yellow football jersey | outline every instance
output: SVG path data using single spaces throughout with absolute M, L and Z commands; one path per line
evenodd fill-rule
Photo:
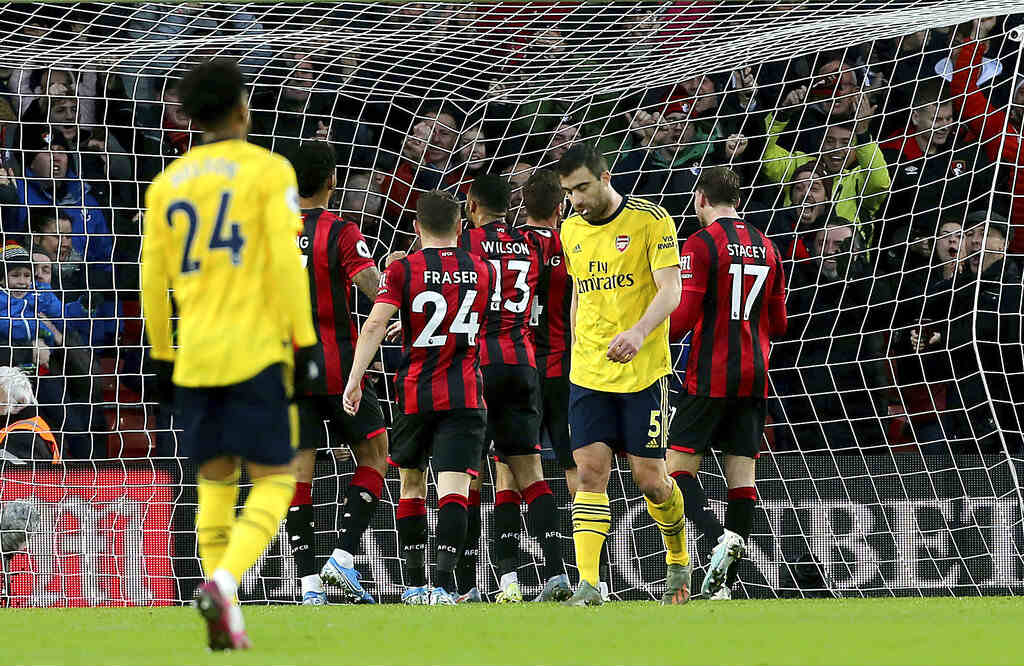
M 225 386 L 248 380 L 273 363 L 293 363 L 293 346 L 315 345 L 308 281 L 296 242 L 301 223 L 296 177 L 288 160 L 243 140 L 226 140 L 195 147 L 161 173 L 147 190 L 141 274 L 145 321 L 154 359 L 175 361 L 174 382 L 185 387 Z M 171 311 L 168 289 L 172 289 L 178 317 L 176 347 L 172 344 Z
M 575 341 L 572 347 L 570 380 L 578 386 L 608 392 L 627 393 L 643 390 L 671 371 L 668 337 L 669 323 L 667 319 L 648 336 L 637 355 L 628 363 L 616 363 L 607 358 L 608 346 L 616 335 L 629 329 L 639 321 L 658 292 L 652 273 L 659 269 L 679 265 L 680 259 L 674 222 L 665 209 L 642 198 L 624 197 L 622 205 L 607 222 L 593 225 L 576 214 L 564 221 L 561 232 L 563 251 L 577 294 Z

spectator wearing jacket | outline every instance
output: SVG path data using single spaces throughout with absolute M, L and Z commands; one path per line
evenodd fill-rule
M 774 347 L 772 359 L 772 380 L 797 447 L 806 450 L 826 448 L 849 450 L 886 443 L 880 420 L 888 408 L 883 389 L 888 383 L 884 363 L 883 336 L 877 333 L 870 313 L 877 305 L 892 300 L 873 283 L 870 268 L 863 260 L 863 249 L 852 222 L 836 218 L 813 236 L 810 259 L 795 263 L 786 300 L 789 323 L 786 337 Z
M 831 208 L 828 176 L 817 170 L 816 163 L 808 162 L 795 169 L 787 186 L 779 193 L 777 198 L 755 200 L 747 208 L 744 218 L 775 241 L 785 260 L 802 260 L 811 257 L 808 249 L 813 235 L 824 227 Z M 791 201 L 787 207 L 782 200 Z
M 762 173 L 768 182 L 779 183 L 789 182 L 797 167 L 814 161 L 832 180 L 831 193 L 836 213 L 840 217 L 854 222 L 865 246 L 870 247 L 876 242 L 874 226 L 870 223 L 886 198 L 891 182 L 885 159 L 877 143 L 872 140 L 863 123 L 851 120 L 828 124 L 817 155 L 788 150 L 779 145 L 778 138 L 788 125 L 793 112 L 805 92 L 799 89 L 788 95 L 780 112 L 766 115 L 765 122 L 768 138 L 763 155 Z M 783 204 L 788 206 L 793 203 L 787 197 Z
M 1024 151 L 1022 147 L 1021 125 L 1013 123 L 1006 112 L 992 106 L 977 84 L 982 69 L 984 56 L 988 49 L 987 34 L 984 22 L 975 21 L 973 27 L 975 38 L 964 41 L 953 51 L 954 71 L 950 85 L 953 95 L 954 102 L 962 113 L 962 118 L 970 130 L 970 139 L 979 140 L 985 154 L 991 162 L 1010 166 L 1006 171 L 1009 182 L 1005 185 L 1011 194 L 1010 215 L 1011 234 L 1009 251 L 1015 254 L 1024 252 Z
M 892 186 L 882 211 L 886 229 L 882 234 L 881 245 L 886 246 L 893 231 L 903 227 L 914 227 L 930 237 L 944 220 L 962 220 L 966 214 L 971 197 L 972 186 L 987 191 L 991 191 L 991 184 L 984 186 L 982 175 L 991 165 L 975 143 L 960 147 L 957 143 L 957 126 L 954 120 L 954 107 L 947 90 L 936 80 L 930 84 L 922 84 L 915 93 L 909 126 L 886 139 L 880 146 L 892 176 Z
M 1004 440 L 1012 453 L 1021 451 L 1022 412 L 1018 397 L 1024 392 L 1024 358 L 1021 345 L 1022 277 L 1019 265 L 1005 254 L 1013 233 L 1003 215 L 977 210 L 967 216 L 964 240 L 967 257 L 965 270 L 951 279 L 938 283 L 928 299 L 929 318 L 942 324 L 912 336 L 911 341 L 923 351 L 939 350 L 950 359 L 949 386 L 952 408 L 961 406 L 956 450 L 991 452 L 1000 451 Z
M 88 183 L 82 181 L 70 167 L 66 141 L 61 133 L 45 131 L 35 136 L 35 143 L 30 143 L 26 150 L 25 178 L 16 179 L 19 206 L 13 214 L 14 231 L 27 232 L 29 225 L 29 209 L 36 207 L 59 208 L 71 223 L 71 244 L 74 251 L 83 256 L 90 268 L 98 268 L 103 276 L 104 284 L 89 284 L 90 289 L 111 287 L 113 268 L 112 264 L 113 240 L 108 222 Z M 101 274 L 90 271 L 90 278 Z
M 195 135 L 190 132 L 190 120 L 182 109 L 176 86 L 176 81 L 172 79 L 168 81 L 163 90 L 161 122 L 159 127 L 142 129 L 138 134 L 136 140 L 136 152 L 138 156 L 138 179 L 140 184 L 139 201 L 144 201 L 145 187 L 174 160 L 189 150 L 193 144 Z
M 27 250 L 16 244 L 7 244 L 3 250 L 4 285 L 0 292 L 0 341 L 10 345 L 31 346 L 39 341 L 51 346 L 60 346 L 63 342 L 63 319 L 62 306 L 58 298 L 50 291 L 38 292 L 35 288 L 31 258 Z

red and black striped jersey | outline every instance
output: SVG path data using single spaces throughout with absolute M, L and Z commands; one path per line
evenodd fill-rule
M 312 306 L 313 321 L 318 340 L 311 352 L 321 371 L 315 379 L 307 379 L 295 389 L 301 394 L 334 395 L 343 392 L 352 363 L 357 335 L 350 299 L 353 280 L 358 273 L 375 266 L 367 244 L 357 225 L 322 209 L 303 210 L 303 229 L 297 240 L 308 275 Z
M 559 232 L 550 228 L 527 225 L 521 228 L 524 234 L 535 236 L 543 252 L 544 264 L 533 300 L 530 322 L 533 331 L 537 366 L 542 377 L 568 377 L 570 366 L 571 331 L 570 326 L 570 312 L 572 297 L 572 281 L 567 271 Z
M 544 261 L 542 250 L 534 236 L 526 236 L 515 230 L 510 230 L 504 222 L 493 222 L 482 227 L 465 230 L 458 245 L 486 261 L 494 267 L 497 279 L 491 298 L 491 309 L 494 314 L 481 332 L 482 341 L 480 362 L 482 366 L 494 364 L 536 366 L 534 343 L 529 323 L 532 303 Z
M 460 248 L 425 248 L 391 264 L 382 278 L 376 302 L 388 303 L 398 307 L 403 325 L 403 357 L 395 377 L 397 401 L 402 412 L 407 414 L 463 408 L 485 408 L 479 358 L 481 328 L 487 325 L 492 291 L 495 283 L 495 271 L 488 263 Z
M 688 238 L 681 251 L 682 297 L 680 305 L 673 314 L 671 328 L 676 338 L 693 329 L 686 373 L 686 389 L 689 394 L 710 397 L 766 396 L 768 388 L 767 376 L 771 340 L 785 333 L 786 317 L 783 269 L 779 252 L 773 243 L 754 227 L 734 218 L 720 218 Z

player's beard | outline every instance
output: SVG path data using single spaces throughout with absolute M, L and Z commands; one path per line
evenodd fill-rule
M 605 194 L 593 205 L 587 207 L 585 213 L 581 212 L 581 217 L 588 222 L 599 221 L 607 218 L 613 212 L 609 210 L 611 198 Z

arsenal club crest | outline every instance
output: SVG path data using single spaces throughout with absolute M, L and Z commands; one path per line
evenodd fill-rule
M 615 240 L 615 246 L 618 251 L 623 252 L 628 248 L 630 241 L 630 236 L 626 235 L 618 235 Z

